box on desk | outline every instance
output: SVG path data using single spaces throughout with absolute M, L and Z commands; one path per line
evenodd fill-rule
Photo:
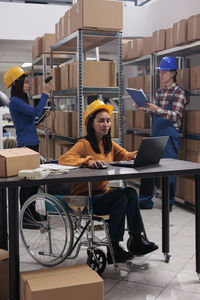
M 62 300 L 95 300 L 103 300 L 104 290 L 103 281 L 100 276 L 87 265 L 75 265 L 77 266 L 45 269 L 34 271 L 22 272 L 20 275 L 20 300 L 46 300 L 44 299 L 53 300 L 57 299 Z
M 40 165 L 40 154 L 37 152 L 25 147 L 21 147 L 23 148 L 16 148 L 6 149 L 0 150 L 0 177 L 5 177 L 14 176 L 18 175 L 18 171 L 20 170 L 27 169 L 34 169 L 39 167 Z
M 8 251 L 1 249 L 0 250 L 0 300 L 5 300 L 9 298 L 9 255 Z

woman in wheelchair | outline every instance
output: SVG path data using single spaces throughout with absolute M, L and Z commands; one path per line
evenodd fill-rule
M 159 248 L 155 243 L 151 242 L 143 235 L 144 227 L 138 204 L 138 197 L 135 189 L 129 187 L 110 189 L 107 185 L 107 181 L 101 182 L 92 182 L 92 196 L 93 212 L 98 215 L 105 215 L 109 214 L 109 232 L 116 262 L 124 262 L 132 259 L 134 255 L 145 255 Z M 111 117 L 113 108 L 111 105 L 107 105 L 102 101 L 96 100 L 87 106 L 84 117 L 84 122 L 87 129 L 87 136 L 81 139 L 67 152 L 59 158 L 59 164 L 85 167 L 92 168 L 104 168 L 106 164 L 113 161 L 130 160 L 135 158 L 137 152 L 129 152 L 111 140 L 110 129 L 111 131 Z M 88 195 L 88 183 L 77 183 L 72 185 L 71 192 L 72 195 Z M 123 240 L 125 228 L 125 216 L 127 220 L 129 236 L 127 243 L 128 252 L 120 246 L 119 242 Z M 112 258 L 109 249 L 107 251 L 107 258 L 108 264 L 112 264 Z

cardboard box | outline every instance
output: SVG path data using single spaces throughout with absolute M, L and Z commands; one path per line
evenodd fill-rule
M 56 33 L 47 33 L 43 35 L 42 40 L 42 53 L 50 53 L 50 47 L 55 44 L 55 39 L 56 41 L 55 34 Z
M 198 66 L 195 66 L 191 68 L 190 69 L 190 89 L 199 89 L 200 87 L 200 65 L 196 65 Z
M 134 151 L 134 137 L 133 133 L 129 133 L 131 134 L 123 134 L 123 146 L 126 150 L 130 152 L 133 151 Z
M 160 30 L 153 32 L 152 39 L 152 48 L 153 52 L 164 50 L 166 47 L 166 30 L 164 29 L 160 29 Z
M 127 59 L 131 59 L 139 57 L 143 55 L 143 38 L 139 38 L 141 39 L 130 40 L 128 43 L 128 48 Z
M 78 113 L 75 111 L 70 112 L 72 113 L 72 137 L 77 138 L 78 136 Z
M 119 113 L 115 111 L 114 111 L 111 116 L 111 137 L 113 138 L 117 138 L 119 134 Z
M 82 83 L 83 87 L 116 87 L 116 63 L 111 61 L 83 61 L 82 64 Z M 77 88 L 77 84 L 78 80 L 77 75 L 77 63 L 75 62 L 71 64 L 70 65 L 70 78 L 69 80 L 70 88 Z
M 186 113 L 186 124 L 185 129 L 187 133 L 200 134 L 200 121 L 199 123 L 200 117 L 200 111 L 187 110 Z
M 128 42 L 131 40 L 124 40 L 126 39 L 122 40 L 122 60 L 125 61 L 127 60 L 128 56 L 127 57 L 128 53 Z
M 187 33 L 188 41 L 193 41 L 199 39 L 200 39 L 200 14 L 196 14 L 198 15 L 194 15 L 188 18 L 188 28 Z
M 135 125 L 133 125 L 137 128 L 141 128 L 146 129 L 150 128 L 150 116 L 146 114 L 142 111 L 137 110 L 136 112 L 135 110 Z
M 69 88 L 69 64 L 65 64 L 61 66 L 60 69 L 60 76 L 61 86 L 61 90 L 64 90 Z
M 173 35 L 174 45 L 178 45 L 185 44 L 187 41 L 187 20 L 185 19 L 182 20 L 173 24 Z
M 50 73 L 52 77 L 53 75 L 52 84 L 53 91 L 59 91 L 61 88 L 61 83 L 60 85 L 61 80 L 60 75 L 60 68 L 58 67 L 54 67 L 56 68 L 52 68 L 50 72 Z
M 52 138 L 49 138 L 49 141 L 48 146 L 47 148 L 45 137 L 43 135 L 39 135 L 38 137 L 40 142 L 39 149 L 40 154 L 44 157 L 47 158 L 47 150 L 48 152 L 48 158 L 52 158 L 53 160 L 53 143 Z
M 128 81 L 128 87 L 131 88 L 136 88 L 134 89 L 138 88 L 136 86 L 136 77 L 132 77 L 134 78 L 129 78 Z
M 65 111 L 64 114 L 64 136 L 66 136 L 71 137 L 72 135 L 72 112 L 70 111 Z
M 185 145 L 186 153 L 185 157 L 187 161 L 198 162 L 199 164 L 200 160 L 200 140 L 198 140 L 186 139 L 185 141 Z
M 71 23 L 70 25 L 71 21 L 71 18 L 70 20 L 71 16 L 71 10 L 70 10 L 66 11 L 66 12 L 64 16 L 64 37 L 66 37 L 72 33 L 71 28 Z
M 37 57 L 41 56 L 42 52 L 42 37 L 38 37 L 34 40 L 32 48 L 32 60 L 34 61 Z
M 134 121 L 135 111 L 133 110 L 126 110 L 125 113 L 125 126 L 128 130 L 128 128 L 133 128 L 134 126 Z
M 0 250 L 0 300 L 5 300 L 9 298 L 9 255 L 8 251 L 1 249 Z
M 173 32 L 173 28 L 169 28 L 167 29 L 166 30 L 166 49 L 168 49 L 174 47 Z
M 58 30 L 59 35 L 58 36 L 59 40 L 62 40 L 64 37 L 64 16 L 62 16 L 59 20 L 59 32 Z
M 144 92 L 148 94 L 150 94 L 151 88 L 150 89 L 151 85 L 151 80 L 150 75 L 145 75 L 144 78 Z
M 146 37 L 144 38 L 143 39 L 143 53 L 142 55 L 144 56 L 152 53 L 153 52 L 152 49 L 152 37 Z
M 24 147 L 20 148 L 13 148 L 0 150 L 0 177 L 5 177 L 14 176 L 18 175 L 18 171 L 24 169 L 34 169 L 39 167 L 40 165 L 40 154 L 28 148 Z
M 104 288 L 102 279 L 95 271 L 91 270 L 88 266 L 84 265 L 78 265 L 78 266 L 55 268 L 20 273 L 20 299 L 23 300 L 45 300 L 43 299 L 53 300 L 57 299 L 62 300 L 94 300 L 92 299 L 102 300 L 104 296 Z
M 58 21 L 55 25 L 55 43 L 57 43 L 58 42 L 60 37 L 59 28 L 59 23 Z
M 80 0 L 71 8 L 70 23 L 70 27 L 71 33 L 79 29 L 93 29 L 98 30 L 119 31 L 123 29 L 123 4 L 122 2 L 102 0 L 101 1 L 97 0 Z
M 184 68 L 186 69 L 178 69 L 177 72 L 177 83 L 184 89 L 188 90 L 190 87 L 190 69 L 188 68 Z

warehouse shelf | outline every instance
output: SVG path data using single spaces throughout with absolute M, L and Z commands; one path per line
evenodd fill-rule
M 55 138 L 57 138 L 68 142 L 75 143 L 77 143 L 75 142 L 79 139 L 77 138 L 64 136 L 55 134 Z
M 117 87 L 83 87 L 83 91 L 84 95 L 94 95 L 94 93 L 101 94 L 106 94 L 110 96 L 118 96 L 119 92 L 119 88 Z M 77 89 L 75 88 L 71 89 L 68 89 L 59 91 L 55 91 L 51 94 L 56 98 L 56 97 L 67 96 L 75 96 L 77 93 Z
M 137 59 L 134 59 L 123 61 L 122 65 L 124 66 L 128 65 L 132 65 L 130 64 L 134 65 L 145 66 L 150 64 L 150 60 L 152 59 L 152 54 L 150 54 L 145 56 L 144 56 L 136 58 Z
M 54 56 L 54 65 L 59 65 L 63 63 L 72 59 L 73 59 L 74 53 L 68 54 L 57 54 L 57 52 Z M 43 62 L 44 58 L 46 60 L 46 64 L 50 66 L 50 54 L 42 54 L 41 56 L 36 58 L 32 63 L 32 65 L 37 66 L 42 66 L 43 68 Z
M 175 47 L 167 49 L 162 51 L 156 52 L 156 56 L 165 56 L 170 54 L 171 55 L 180 56 L 184 57 L 196 54 L 199 54 L 200 50 L 200 42 L 199 40 L 191 43 L 190 43 Z
M 77 42 L 79 37 L 79 33 L 80 31 L 83 38 L 83 43 L 82 48 L 83 52 L 85 52 L 105 44 L 114 40 L 118 37 L 119 33 L 120 32 L 90 30 L 79 30 L 71 34 L 62 40 L 58 42 L 51 47 L 51 53 L 55 51 L 77 52 Z
M 126 129 L 126 133 L 128 134 L 133 133 L 135 135 L 140 135 L 149 136 L 151 133 L 151 129 L 149 128 L 150 129 L 146 128 L 140 128 L 132 127 L 134 128 L 127 127 Z
M 187 90 L 186 93 L 187 96 L 199 96 L 200 94 L 200 89 L 196 89 L 194 90 Z
M 84 108 L 86 104 L 84 100 L 84 96 L 95 95 L 99 95 L 100 98 L 107 97 L 117 97 L 119 100 L 119 143 L 122 144 L 122 118 L 123 114 L 122 91 L 122 83 L 121 85 L 122 77 L 122 32 L 116 32 L 93 30 L 82 30 L 80 29 L 75 32 L 71 34 L 51 47 L 50 55 L 51 57 L 51 68 L 54 63 L 54 55 L 55 51 L 76 52 L 77 70 L 77 80 L 78 84 L 77 88 L 69 89 L 66 90 L 53 92 L 53 98 L 57 98 L 71 96 L 76 96 L 75 101 L 75 107 L 77 108 L 78 116 L 78 137 L 81 137 L 83 133 L 83 116 Z M 104 45 L 107 43 L 114 41 L 115 39 L 118 43 L 117 50 L 118 52 L 116 60 L 118 64 L 118 87 L 84 87 L 82 79 L 82 63 L 86 56 L 86 52 L 96 48 Z
M 184 138 L 189 139 L 200 140 L 200 134 L 196 134 L 184 133 Z

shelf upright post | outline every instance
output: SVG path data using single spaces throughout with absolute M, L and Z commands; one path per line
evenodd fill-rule
M 51 158 L 55 159 L 55 132 L 54 127 L 55 123 L 53 120 L 52 126 L 52 130 L 51 128 L 52 134 L 51 132 L 52 142 L 52 155 L 53 157 Z M 50 49 L 50 66 L 52 70 L 53 67 L 53 51 L 51 47 Z M 51 93 L 51 98 L 52 96 L 51 103 L 51 107 L 52 111 L 55 111 L 55 105 L 53 97 L 53 93 Z
M 78 101 L 77 105 L 78 119 L 78 136 L 79 138 L 82 137 L 83 131 L 83 112 L 84 106 L 83 95 L 82 76 L 82 69 L 83 51 L 83 47 L 82 43 L 83 37 L 82 30 L 79 29 L 77 32 L 77 95 Z
M 122 146 L 123 142 L 123 121 L 124 107 L 124 103 L 122 100 L 122 32 L 118 32 L 118 79 L 119 97 L 119 145 Z
M 154 61 L 153 63 L 154 58 L 152 54 L 150 54 L 150 101 L 152 104 L 154 96 L 153 90 L 154 80 L 155 75 L 154 77 Z
M 152 65 L 153 79 L 153 83 L 152 96 L 152 100 L 154 99 L 156 94 L 157 88 L 157 74 L 158 74 L 156 70 L 157 64 L 158 66 L 157 56 L 158 55 L 154 54 L 152 56 Z
M 48 120 L 46 117 L 45 122 L 45 140 L 46 156 L 47 161 L 49 158 L 49 140 L 48 125 Z M 47 58 L 45 54 L 42 55 L 43 67 L 43 85 L 44 83 L 45 78 L 46 80 L 47 74 Z

